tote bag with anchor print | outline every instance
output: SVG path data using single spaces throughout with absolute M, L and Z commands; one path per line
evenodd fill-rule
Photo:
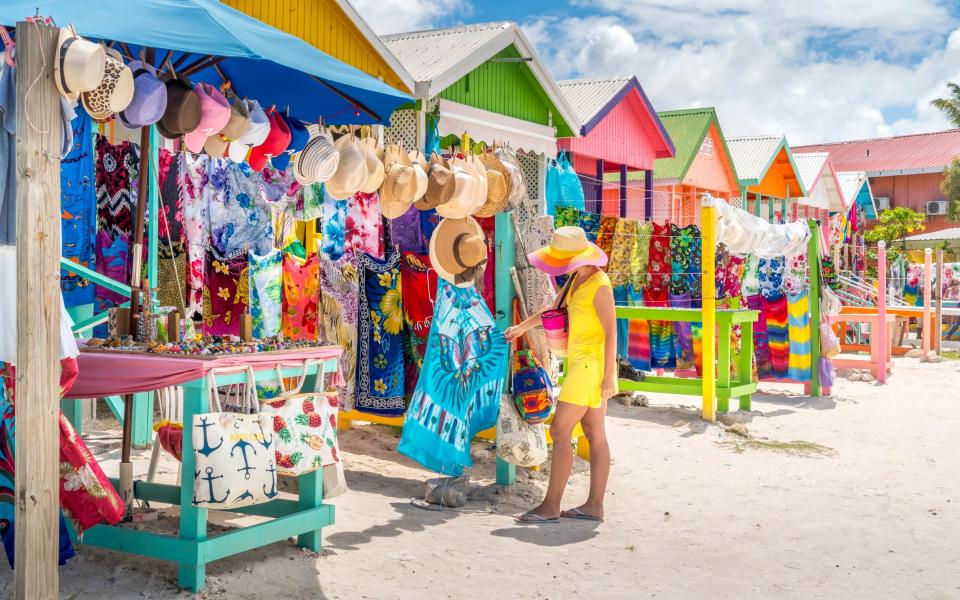
M 192 436 L 195 460 L 193 503 L 198 507 L 224 510 L 267 502 L 278 496 L 273 429 L 270 415 L 260 413 L 252 367 L 247 367 L 247 384 L 233 386 L 232 394 L 241 412 L 226 412 L 221 409 L 220 394 L 215 381 L 216 369 L 208 373 L 209 399 L 212 412 L 194 415 L 192 425 Z M 227 404 L 234 404 L 228 399 Z

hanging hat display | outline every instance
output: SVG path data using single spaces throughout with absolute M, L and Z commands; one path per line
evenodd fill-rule
M 257 100 L 243 99 L 241 103 L 249 115 L 249 124 L 245 132 L 239 135 L 228 147 L 227 154 L 230 160 L 237 163 L 244 163 L 252 147 L 258 146 L 265 141 L 270 131 L 270 120 Z
M 455 158 L 451 162 L 455 185 L 453 193 L 449 201 L 436 207 L 437 214 L 445 218 L 461 219 L 471 215 L 476 210 L 477 188 L 479 184 L 475 173 L 463 158 Z
M 204 144 L 204 151 L 212 157 L 224 157 L 230 143 L 236 140 L 250 128 L 251 122 L 249 113 L 246 104 L 234 96 L 234 100 L 231 105 L 231 111 L 229 120 L 222 130 L 217 134 L 209 137 Z
M 488 186 L 487 175 L 486 168 L 480 163 L 478 158 L 473 155 L 469 155 L 465 161 L 467 167 L 471 170 L 475 177 L 477 182 L 474 199 L 469 209 L 469 214 L 473 215 L 486 203 Z
M 482 228 L 474 218 L 467 217 L 462 219 L 443 218 L 432 234 L 430 241 L 429 255 L 432 267 L 437 273 L 439 277 L 459 287 L 469 287 L 482 278 L 488 258 L 488 250 Z
M 315 124 L 308 126 L 310 137 L 304 149 L 292 156 L 292 168 L 295 178 L 303 185 L 327 182 L 335 172 L 339 163 L 340 157 L 328 132 Z
M 389 219 L 398 218 L 407 212 L 413 203 L 417 188 L 417 182 L 416 173 L 412 162 L 407 154 L 398 145 L 391 145 L 386 148 L 385 157 L 386 171 L 380 195 L 380 205 L 383 216 Z
M 136 129 L 154 124 L 160 120 L 166 110 L 167 102 L 167 87 L 158 79 L 154 66 L 138 61 L 132 61 L 129 66 L 133 76 L 134 93 L 130 104 L 118 114 L 118 118 L 125 127 L 131 129 Z
M 89 41 L 77 35 L 72 25 L 60 29 L 54 65 L 54 78 L 56 86 L 62 95 L 71 100 L 77 100 L 81 93 L 94 90 L 103 79 L 105 68 L 106 54 L 103 46 Z
M 377 191 L 383 183 L 384 175 L 384 156 L 380 154 L 383 148 L 379 148 L 376 139 L 372 137 L 367 137 L 360 141 L 360 147 L 363 152 L 367 165 L 367 177 L 358 190 L 366 194 L 371 194 Z
M 274 106 L 267 111 L 270 122 L 270 128 L 269 133 L 263 143 L 253 148 L 249 154 L 248 161 L 251 168 L 256 171 L 261 171 L 266 165 L 268 157 L 278 155 L 288 148 L 291 137 L 286 121 Z
M 368 177 L 368 164 L 363 150 L 351 132 L 337 139 L 334 146 L 339 153 L 339 162 L 336 170 L 332 177 L 326 182 L 326 191 L 333 199 L 342 200 L 348 198 L 357 192 Z
M 437 153 L 433 153 L 430 160 L 427 171 L 427 189 L 422 199 L 416 202 L 416 207 L 421 210 L 433 209 L 450 201 L 455 190 L 455 175 L 447 162 L 440 157 Z
M 413 166 L 416 180 L 416 191 L 414 195 L 414 201 L 418 201 L 423 198 L 426 192 L 428 184 L 428 177 L 426 172 L 428 167 L 423 153 L 418 151 L 411 151 L 408 155 Z
M 194 130 L 200 122 L 201 116 L 200 100 L 192 85 L 186 79 L 174 76 L 165 82 L 167 93 L 167 104 L 163 115 L 156 125 L 161 135 L 169 139 L 175 139 Z
M 486 169 L 488 182 L 487 199 L 483 207 L 477 212 L 477 216 L 491 216 L 505 210 L 508 206 L 508 200 L 512 190 L 512 178 L 506 166 L 490 152 L 485 152 L 477 158 Z
M 133 76 L 130 68 L 125 65 L 119 52 L 110 48 L 106 48 L 105 66 L 102 79 L 93 90 L 81 93 L 81 102 L 86 110 L 94 120 L 101 121 L 108 120 L 112 115 L 125 109 L 132 100 L 134 91 Z
M 291 134 L 291 140 L 286 150 L 278 154 L 271 159 L 272 166 L 277 170 L 286 171 L 290 163 L 291 155 L 302 150 L 310 139 L 310 135 L 305 125 L 299 119 L 283 114 L 282 116 L 286 122 Z
M 221 92 L 213 86 L 205 83 L 198 83 L 194 88 L 200 101 L 201 111 L 201 120 L 195 129 L 185 135 L 184 140 L 186 149 L 194 153 L 198 153 L 202 151 L 205 143 L 209 137 L 218 134 L 229 121 L 231 114 L 231 107 Z

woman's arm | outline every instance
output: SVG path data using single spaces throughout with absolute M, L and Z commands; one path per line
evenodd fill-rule
M 602 398 L 606 400 L 618 393 L 618 366 L 616 358 L 617 346 L 617 334 L 615 304 L 612 289 L 606 285 L 597 290 L 594 300 L 594 306 L 603 329 L 605 338 L 604 347 L 604 371 L 601 389 Z
M 548 305 L 543 308 L 517 325 L 512 326 L 507 329 L 504 334 L 508 342 L 511 342 L 520 337 L 528 331 L 539 325 L 541 321 L 541 317 L 544 312 L 553 307 Z

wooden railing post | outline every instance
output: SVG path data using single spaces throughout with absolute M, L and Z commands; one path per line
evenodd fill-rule
M 706 193 L 702 203 L 701 214 L 702 248 L 701 277 L 702 300 L 702 419 L 713 422 L 716 418 L 716 367 L 715 362 L 717 338 L 716 327 L 716 297 L 715 272 L 716 233 L 715 222 L 716 218 L 714 204 L 715 200 Z M 729 339 L 720 341 L 729 345 Z
M 61 103 L 52 75 L 59 29 L 34 22 L 18 22 L 16 29 L 17 51 L 16 134 L 17 224 L 17 313 L 15 485 L 15 550 L 14 599 L 19 600 L 55 599 L 59 597 L 58 564 L 59 538 L 59 436 L 58 431 L 61 294 L 59 284 L 59 258 L 61 253 L 60 180 Z

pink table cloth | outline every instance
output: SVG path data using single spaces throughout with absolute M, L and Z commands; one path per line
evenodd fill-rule
M 78 359 L 79 375 L 65 398 L 96 398 L 114 395 L 122 395 L 155 390 L 178 385 L 204 377 L 210 370 L 228 367 L 241 367 L 252 366 L 255 370 L 272 369 L 276 366 L 312 360 L 338 359 L 343 351 L 339 346 L 325 346 L 314 348 L 284 351 L 226 355 L 220 357 L 204 358 L 157 354 L 98 351 L 81 351 Z

